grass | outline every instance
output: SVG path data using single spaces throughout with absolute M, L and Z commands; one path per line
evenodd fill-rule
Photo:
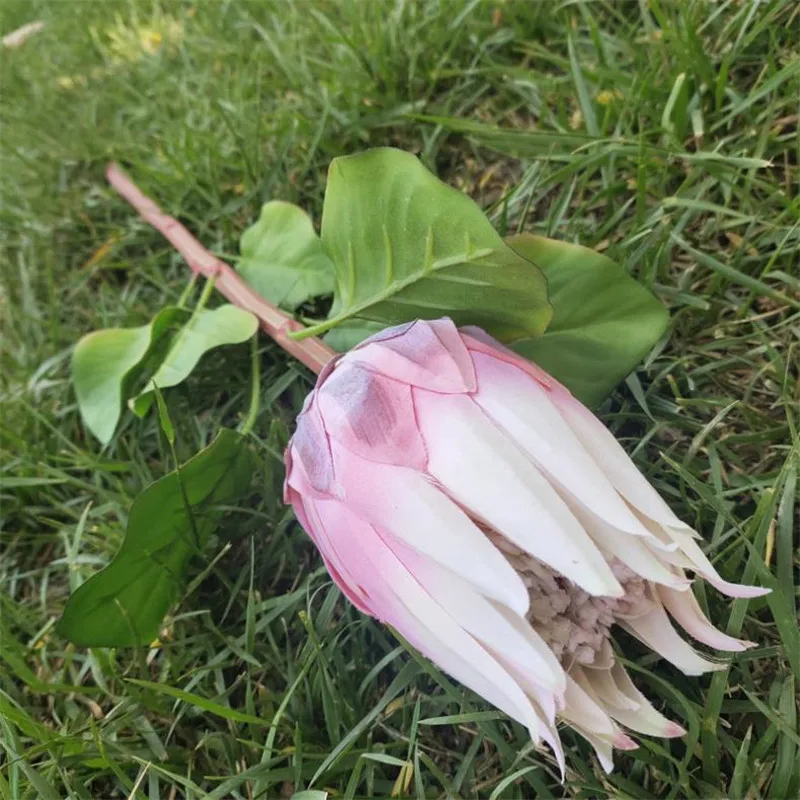
M 287 798 L 307 788 L 342 797 L 527 797 L 790 798 L 800 793 L 797 693 L 800 665 L 797 618 L 800 233 L 798 102 L 800 95 L 800 8 L 793 0 L 602 2 L 288 0 L 230 3 L 5 0 L 0 11 L 2 33 L 39 17 L 48 27 L 20 49 L 2 52 L 2 264 L 2 556 L 0 562 L 0 794 L 4 798 Z M 768 599 L 730 603 L 709 590 L 700 597 L 721 626 L 760 643 L 714 677 L 686 678 L 621 638 L 640 686 L 690 732 L 682 741 L 647 740 L 605 777 L 581 740 L 568 736 L 570 774 L 562 787 L 549 754 L 534 751 L 524 733 L 345 604 L 280 499 L 280 446 L 312 378 L 261 339 L 262 398 L 252 443 L 259 460 L 248 502 L 226 515 L 214 544 L 151 649 L 78 650 L 51 632 L 70 590 L 112 558 L 134 496 L 171 466 L 154 414 L 140 422 L 128 416 L 110 446 L 102 452 L 79 422 L 67 372 L 72 345 L 90 329 L 142 323 L 183 290 L 187 268 L 105 185 L 102 167 L 112 158 L 215 251 L 229 255 L 266 198 L 288 199 L 319 215 L 327 162 L 336 155 L 380 144 L 404 146 L 484 205 L 501 231 L 529 230 L 595 247 L 623 263 L 671 307 L 670 334 L 602 408 L 602 414 L 680 516 L 697 526 L 721 571 L 774 587 Z M 180 459 L 190 456 L 249 407 L 250 354 L 244 345 L 209 357 L 185 387 L 167 393 Z

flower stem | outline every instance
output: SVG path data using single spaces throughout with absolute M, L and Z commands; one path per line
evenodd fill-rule
M 214 280 L 214 287 L 233 304 L 252 313 L 259 319 L 262 329 L 287 352 L 316 373 L 336 354 L 319 338 L 309 337 L 297 342 L 289 337 L 290 333 L 304 330 L 302 325 L 277 307 L 260 296 L 227 264 L 210 252 L 177 220 L 165 214 L 152 199 L 145 195 L 117 164 L 111 162 L 106 169 L 107 179 L 116 192 L 132 205 L 147 222 L 164 236 L 183 257 L 194 273 Z

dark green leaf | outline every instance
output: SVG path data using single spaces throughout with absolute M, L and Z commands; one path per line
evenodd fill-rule
M 132 381 L 139 366 L 143 363 L 158 343 L 176 323 L 188 317 L 188 312 L 176 307 L 166 307 L 147 325 L 134 328 L 121 328 L 102 330 L 91 333 L 82 338 L 75 348 L 72 361 L 72 372 L 80 413 L 88 429 L 105 445 L 110 440 L 119 419 L 126 389 Z
M 254 314 L 232 305 L 224 305 L 212 310 L 200 309 L 194 313 L 188 323 L 180 330 L 163 361 L 143 391 L 130 401 L 131 409 L 141 417 L 147 412 L 153 400 L 153 384 L 163 389 L 179 384 L 190 374 L 204 354 L 215 347 L 243 342 L 253 336 L 258 328 L 258 321 Z
M 153 389 L 156 399 L 160 424 L 170 446 L 174 446 L 176 439 L 174 426 L 169 415 L 167 406 L 159 387 L 155 384 Z
M 410 113 L 406 117 L 439 126 L 445 130 L 463 134 L 477 143 L 507 155 L 531 158 L 545 157 L 549 161 L 554 160 L 573 164 L 584 170 L 590 162 L 598 164 L 608 161 L 613 155 L 624 155 L 630 157 L 641 157 L 642 152 L 656 157 L 677 156 L 689 163 L 708 164 L 727 169 L 753 168 L 760 169 L 770 166 L 770 161 L 760 158 L 731 155 L 717 151 L 703 151 L 689 152 L 682 148 L 661 146 L 644 142 L 639 139 L 626 139 L 615 136 L 600 138 L 572 132 L 567 133 L 550 130 L 531 130 L 526 127 L 506 127 L 471 119 Z
M 336 297 L 330 319 L 305 331 L 304 335 L 319 334 L 347 321 L 366 320 L 387 325 L 419 318 L 451 317 L 458 324 L 477 324 L 502 339 L 513 340 L 542 333 L 552 313 L 546 297 L 546 286 L 541 274 L 505 244 L 473 200 L 438 180 L 412 154 L 384 147 L 357 155 L 334 159 L 330 167 L 322 223 L 322 243 L 336 267 Z
M 800 764 L 797 751 L 796 736 L 783 735 L 779 740 L 776 764 L 769 796 L 771 798 L 784 798 L 792 796 L 791 791 L 792 786 L 800 775 Z M 780 696 L 778 711 L 785 722 L 788 731 L 797 734 L 798 730 L 797 695 L 795 689 L 794 675 L 786 675 Z
M 272 201 L 263 205 L 259 220 L 244 232 L 241 239 L 241 258 L 236 268 L 245 280 L 262 296 L 274 303 L 291 310 L 313 297 L 331 294 L 334 290 L 334 266 L 324 250 L 308 215 L 299 207 L 283 201 Z
M 547 279 L 549 298 L 554 310 L 553 319 L 543 336 L 515 343 L 514 349 L 542 367 L 567 386 L 586 405 L 596 405 L 632 370 L 663 334 L 668 322 L 668 313 L 659 301 L 612 260 L 586 248 L 529 234 L 520 234 L 506 240 L 510 247 L 541 269 Z
M 147 644 L 157 635 L 161 620 L 183 586 L 190 557 L 199 552 L 214 529 L 221 514 L 219 505 L 232 503 L 249 486 L 252 468 L 250 455 L 239 434 L 224 429 L 212 443 L 181 467 L 180 474 L 172 472 L 147 487 L 133 502 L 123 545 L 111 563 L 83 584 L 71 595 L 56 631 L 79 646 L 131 646 Z M 181 481 L 189 504 L 187 508 L 181 489 Z
M 162 693 L 226 719 L 238 722 L 253 724 L 266 727 L 268 723 L 263 719 L 237 711 L 231 708 L 212 701 L 199 695 L 175 687 L 149 681 L 136 679 L 128 679 L 129 682 L 155 692 Z
M 752 728 L 748 728 L 743 740 L 736 758 L 732 777 L 729 790 L 731 798 L 738 798 L 746 796 L 744 790 L 746 778 L 749 785 L 752 785 L 752 774 L 748 767 L 748 759 L 752 733 Z

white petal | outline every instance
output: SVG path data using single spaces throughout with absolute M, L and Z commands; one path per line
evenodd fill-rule
M 585 676 L 580 668 L 573 668 L 571 674 L 574 679 L 568 689 L 567 709 L 563 715 L 594 748 L 605 770 L 609 772 L 613 769 L 612 748 L 627 750 L 638 748 L 637 743 L 624 734 L 611 719 L 588 684 Z
M 563 705 L 563 694 L 561 697 L 562 701 L 559 705 L 559 696 L 552 691 L 532 681 L 530 675 L 522 672 L 512 664 L 510 664 L 498 655 L 498 660 L 507 671 L 519 685 L 531 701 L 542 724 L 539 733 L 547 740 L 543 730 L 547 725 L 555 725 L 556 714 Z
M 339 558 L 346 563 L 350 576 L 370 598 L 371 606 L 378 617 L 394 627 L 418 649 L 451 675 L 526 726 L 534 740 L 538 739 L 541 721 L 522 689 L 497 660 L 457 623 L 451 615 L 431 597 L 383 541 L 342 503 L 334 500 L 316 503 L 319 517 Z
M 594 700 L 576 680 L 574 676 L 580 674 L 580 668 L 574 667 L 567 676 L 567 686 L 565 694 L 566 706 L 561 716 L 572 724 L 582 729 L 596 733 L 613 736 L 616 730 L 611 719 L 604 708 Z
M 624 695 L 637 704 L 637 710 L 631 711 L 618 707 L 611 708 L 610 712 L 620 723 L 633 730 L 649 735 L 670 738 L 681 736 L 686 733 L 685 729 L 676 723 L 669 720 L 656 710 L 645 696 L 636 687 L 622 664 L 616 663 L 612 669 L 611 674 L 616 686 Z
M 489 600 L 477 592 L 475 587 L 425 557 L 412 552 L 407 548 L 390 545 L 400 560 L 439 605 L 446 609 L 456 622 L 498 658 L 512 666 L 541 688 L 554 692 L 563 693 L 566 680 L 564 672 L 556 658 L 542 640 L 537 647 L 531 642 L 538 637 L 523 617 L 516 617 L 529 629 L 529 635 L 525 635 L 519 626 L 511 624 L 510 620 Z
M 654 603 L 649 613 L 630 619 L 618 619 L 618 623 L 687 675 L 699 675 L 709 671 L 715 671 L 727 668 L 723 664 L 713 663 L 704 659 L 687 643 L 676 632 L 662 606 Z
M 640 704 L 626 695 L 619 689 L 614 681 L 610 670 L 591 669 L 583 671 L 583 675 L 597 697 L 603 702 L 606 707 L 615 707 L 619 709 L 636 710 Z M 608 710 L 612 715 L 614 711 Z
M 467 396 L 439 395 L 414 389 L 418 419 L 429 453 L 428 471 L 460 503 L 523 550 L 575 582 L 592 595 L 622 596 L 623 591 L 601 554 L 564 503 L 523 452 L 499 430 Z
M 550 670 L 556 674 L 558 682 L 557 686 L 558 690 L 553 696 L 556 710 L 560 711 L 565 705 L 564 693 L 566 689 L 566 676 L 563 668 L 551 649 L 538 633 L 533 629 L 528 621 L 513 613 L 510 609 L 495 603 L 495 607 L 518 632 L 527 640 L 528 646 L 534 648 L 548 665 Z M 534 694 L 532 685 L 530 693 Z
M 609 740 L 578 728 L 582 736 L 591 744 L 604 771 L 608 774 L 612 772 L 614 767 L 613 758 L 613 749 Z
M 671 525 L 681 528 L 683 524 L 642 474 L 613 435 L 592 413 L 573 398 L 568 398 L 559 405 L 559 410 L 579 439 L 620 494 L 634 507 L 651 519 L 665 525 Z
M 731 597 L 742 598 L 751 598 L 763 596 L 770 593 L 770 589 L 746 585 L 735 584 L 723 580 L 712 564 L 695 541 L 683 531 L 678 531 L 667 527 L 667 533 L 679 546 L 680 550 L 690 561 L 689 568 L 693 569 L 715 587 L 718 591 Z
M 538 742 L 545 724 L 544 720 L 539 718 L 534 708 L 522 690 L 508 673 L 471 638 L 453 642 L 454 636 L 444 630 L 449 623 L 429 613 L 422 602 L 413 612 L 406 608 L 398 609 L 393 619 L 387 621 L 418 650 L 444 671 L 510 717 L 526 727 L 533 741 Z M 484 663 L 484 657 L 488 657 L 492 663 Z M 412 599 L 407 605 L 417 605 Z
M 717 649 L 735 652 L 741 652 L 756 644 L 742 641 L 727 635 L 715 628 L 705 616 L 697 600 L 692 592 L 676 592 L 661 586 L 656 588 L 664 607 L 689 635 L 701 642 Z
M 550 746 L 555 756 L 559 769 L 562 782 L 564 781 L 566 773 L 566 765 L 563 747 L 555 725 L 545 724 L 540 728 L 542 737 Z
M 387 530 L 401 541 L 474 584 L 483 593 L 523 615 L 528 611 L 529 595 L 519 575 L 487 537 L 452 500 L 430 483 L 425 476 L 410 469 L 368 462 L 333 443 L 334 462 L 345 488 L 345 501 L 364 518 Z
M 674 573 L 664 561 L 639 538 L 620 531 L 608 525 L 588 512 L 573 507 L 573 511 L 593 540 L 607 555 L 613 555 L 641 577 L 676 588 L 688 589 L 692 581 Z
M 596 653 L 594 660 L 591 664 L 583 665 L 584 670 L 600 669 L 598 670 L 607 670 L 612 667 L 616 660 L 612 647 L 607 638 L 602 641 L 600 648 Z
M 630 510 L 605 475 L 582 445 L 555 406 L 548 391 L 528 375 L 512 365 L 482 353 L 472 353 L 478 377 L 478 390 L 473 396 L 476 403 L 525 450 L 545 476 L 610 525 L 634 535 L 649 535 L 646 529 Z
M 662 552 L 673 553 L 677 551 L 679 547 L 666 532 L 666 528 L 660 524 L 651 520 L 636 510 L 637 509 L 631 509 L 645 526 L 651 534 L 651 537 L 646 540 L 649 547 L 653 548 L 660 553 Z M 686 529 L 687 535 L 697 535 L 692 531 Z

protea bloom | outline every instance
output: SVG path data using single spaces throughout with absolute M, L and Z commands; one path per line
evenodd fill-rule
M 113 163 L 107 171 L 111 184 L 182 253 L 195 272 L 215 279 L 215 287 L 235 304 L 252 312 L 278 344 L 319 374 L 318 384 L 306 402 L 287 452 L 286 499 L 316 543 L 334 580 L 359 609 L 388 623 L 444 669 L 529 728 L 533 740 L 546 739 L 554 749 L 563 772 L 564 759 L 554 724 L 558 716 L 580 731 L 595 748 L 605 769 L 612 769 L 611 750 L 636 747 L 620 726 L 654 736 L 680 736 L 684 730 L 654 709 L 615 660 L 608 640 L 611 626 L 618 623 L 688 675 L 721 668 L 701 656 L 678 635 L 669 617 L 696 639 L 720 650 L 740 651 L 751 645 L 713 629 L 694 598 L 685 569 L 697 574 L 731 597 L 756 597 L 769 590 L 730 584 L 721 578 L 695 541 L 696 533 L 678 519 L 632 463 L 610 432 L 556 380 L 474 328 L 457 329 L 450 320 L 419 321 L 385 330 L 338 359 L 320 340 L 294 341 L 287 333 L 302 327 L 247 286 L 231 268 L 204 248 L 178 221 L 166 215 Z
M 755 597 L 766 590 L 724 582 L 698 545 L 695 532 L 679 520 L 644 478 L 610 432 L 556 380 L 474 328 L 457 329 L 449 319 L 418 321 L 383 331 L 325 367 L 304 406 L 287 453 L 286 498 L 318 548 L 335 582 L 359 609 L 391 625 L 426 656 L 551 745 L 564 771 L 556 718 L 569 723 L 593 745 L 605 769 L 612 769 L 612 750 L 637 747 L 622 728 L 668 738 L 685 732 L 658 712 L 636 688 L 612 652 L 608 634 L 617 623 L 685 673 L 695 675 L 723 667 L 701 656 L 677 633 L 671 619 L 697 640 L 719 650 L 740 651 L 752 645 L 725 635 L 710 625 L 691 591 L 687 569 L 732 597 Z

